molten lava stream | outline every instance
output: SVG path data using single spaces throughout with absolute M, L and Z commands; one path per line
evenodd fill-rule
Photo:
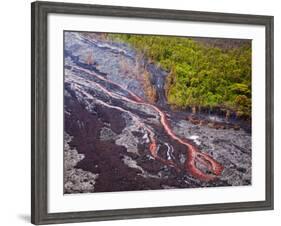
M 152 108 L 157 111 L 160 116 L 160 121 L 164 128 L 164 129 L 169 136 L 181 144 L 187 147 L 187 158 L 185 166 L 186 171 L 193 176 L 201 180 L 208 181 L 212 180 L 220 176 L 223 170 L 223 166 L 211 157 L 205 153 L 200 152 L 195 146 L 186 140 L 182 139 L 175 134 L 172 130 L 169 124 L 164 112 L 154 105 L 148 103 L 143 101 L 142 99 L 132 92 L 124 87 L 97 74 L 85 69 L 78 66 L 74 66 L 75 69 L 81 70 L 87 73 L 97 77 L 102 80 L 112 84 L 118 87 L 128 93 L 132 96 L 133 100 L 118 94 L 114 94 L 99 84 L 96 83 L 99 87 L 109 95 L 115 98 L 119 98 L 123 100 L 131 103 L 144 105 Z M 159 160 L 165 164 L 173 166 L 178 170 L 180 169 L 177 164 L 170 160 L 166 160 L 158 156 L 157 152 L 157 148 L 156 141 L 153 137 L 150 137 L 151 143 L 149 147 L 151 154 L 154 158 Z M 205 173 L 196 167 L 197 162 L 202 164 L 206 166 L 213 174 Z

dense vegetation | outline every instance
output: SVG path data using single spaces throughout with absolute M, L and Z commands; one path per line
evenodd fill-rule
M 235 47 L 227 48 L 219 48 L 193 39 L 180 37 L 156 36 L 117 34 L 119 35 L 111 35 L 112 38 L 131 44 L 141 54 L 160 66 L 169 73 L 166 80 L 165 90 L 168 103 L 173 107 L 180 108 L 191 108 L 195 111 L 206 109 L 219 109 L 229 115 L 231 111 L 239 116 L 249 118 L 251 115 L 251 44 L 248 42 Z

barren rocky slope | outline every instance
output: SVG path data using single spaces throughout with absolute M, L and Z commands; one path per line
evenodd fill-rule
M 65 87 L 64 102 L 65 146 L 65 193 L 90 192 L 123 191 L 170 188 L 184 188 L 218 186 L 251 185 L 251 134 L 243 129 L 235 130 L 231 128 L 212 128 L 207 125 L 195 125 L 186 119 L 188 112 L 177 112 L 171 110 L 165 101 L 164 83 L 167 73 L 156 66 L 139 57 L 133 49 L 124 44 L 111 42 L 97 35 L 84 33 L 65 32 L 65 47 L 64 54 L 65 58 L 64 83 Z M 158 98 L 155 104 L 149 103 L 145 94 L 143 77 L 144 67 L 151 73 L 151 83 L 156 89 Z

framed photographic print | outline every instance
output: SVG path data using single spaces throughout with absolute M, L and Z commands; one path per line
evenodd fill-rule
M 140 8 L 49 2 L 33 2 L 32 8 L 32 224 L 44 224 L 171 216 L 273 209 L 273 16 L 266 16 Z

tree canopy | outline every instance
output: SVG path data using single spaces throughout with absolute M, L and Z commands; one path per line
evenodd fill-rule
M 166 79 L 165 91 L 168 103 L 174 107 L 179 108 L 186 108 L 190 107 L 211 109 L 218 108 L 234 112 L 239 116 L 251 117 L 251 44 L 248 42 L 235 47 L 227 48 L 219 48 L 215 46 L 207 45 L 192 38 L 166 36 L 144 35 L 115 34 L 110 36 L 130 44 L 146 57 L 152 61 L 159 64 L 162 69 L 166 70 L 169 74 Z

